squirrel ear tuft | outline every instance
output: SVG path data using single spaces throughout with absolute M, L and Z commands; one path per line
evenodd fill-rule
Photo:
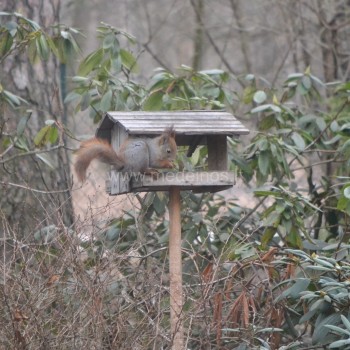
M 175 138 L 176 133 L 175 132 L 174 125 L 171 125 L 171 126 L 165 129 L 163 133 L 165 135 L 172 138 Z
M 175 131 L 173 125 L 170 127 L 165 129 L 159 137 L 159 144 L 162 145 L 169 141 L 170 137 L 171 138 L 175 139 Z

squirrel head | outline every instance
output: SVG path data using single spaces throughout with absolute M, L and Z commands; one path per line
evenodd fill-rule
M 158 143 L 160 148 L 160 156 L 158 160 L 159 165 L 156 165 L 160 168 L 173 168 L 174 164 L 173 163 L 176 157 L 177 149 L 177 147 L 175 139 L 175 131 L 173 126 L 171 126 L 171 127 L 164 130 L 164 131 L 158 139 Z

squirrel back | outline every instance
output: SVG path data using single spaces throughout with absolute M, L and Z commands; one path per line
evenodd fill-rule
M 136 172 L 153 173 L 152 168 L 172 168 L 176 155 L 175 131 L 172 127 L 165 130 L 160 136 L 153 138 L 137 138 L 130 137 L 125 140 L 117 153 L 107 141 L 101 139 L 95 138 L 82 142 L 80 148 L 76 153 L 75 170 L 78 177 L 79 181 L 83 182 L 86 177 L 86 171 L 92 160 L 96 159 L 104 163 L 112 165 L 117 171 L 128 172 Z

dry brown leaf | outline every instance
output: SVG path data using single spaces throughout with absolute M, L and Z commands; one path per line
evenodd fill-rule
M 213 274 L 213 263 L 211 262 L 210 261 L 204 269 L 202 273 L 202 278 L 205 283 L 207 283 L 211 281 Z
M 47 286 L 49 287 L 59 280 L 60 276 L 59 274 L 55 274 L 53 275 L 48 279 Z
M 217 345 L 220 346 L 222 334 L 222 300 L 223 296 L 221 292 L 219 292 L 214 295 L 214 313 L 213 315 L 214 325 L 216 325 L 216 337 Z
M 274 259 L 274 257 L 275 253 L 279 250 L 275 247 L 271 247 L 273 248 L 270 248 L 268 252 L 267 252 L 261 257 L 261 261 L 269 263 Z
M 249 307 L 247 297 L 245 292 L 243 290 L 242 295 L 242 324 L 244 328 L 247 328 L 249 325 Z
M 16 322 L 20 322 L 26 320 L 27 320 L 30 318 L 26 316 L 20 309 L 16 308 L 14 312 L 14 319 Z

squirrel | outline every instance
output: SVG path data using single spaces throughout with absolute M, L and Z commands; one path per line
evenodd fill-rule
M 84 182 L 86 178 L 86 171 L 92 160 L 96 159 L 104 163 L 110 164 L 118 171 L 125 173 L 139 172 L 152 175 L 157 173 L 156 168 L 174 168 L 173 162 L 176 156 L 177 146 L 175 140 L 175 132 L 172 126 L 164 130 L 162 134 L 154 138 L 148 138 L 128 137 L 122 144 L 117 153 L 106 140 L 95 138 L 82 142 L 76 154 L 75 171 L 78 177 L 79 181 Z

